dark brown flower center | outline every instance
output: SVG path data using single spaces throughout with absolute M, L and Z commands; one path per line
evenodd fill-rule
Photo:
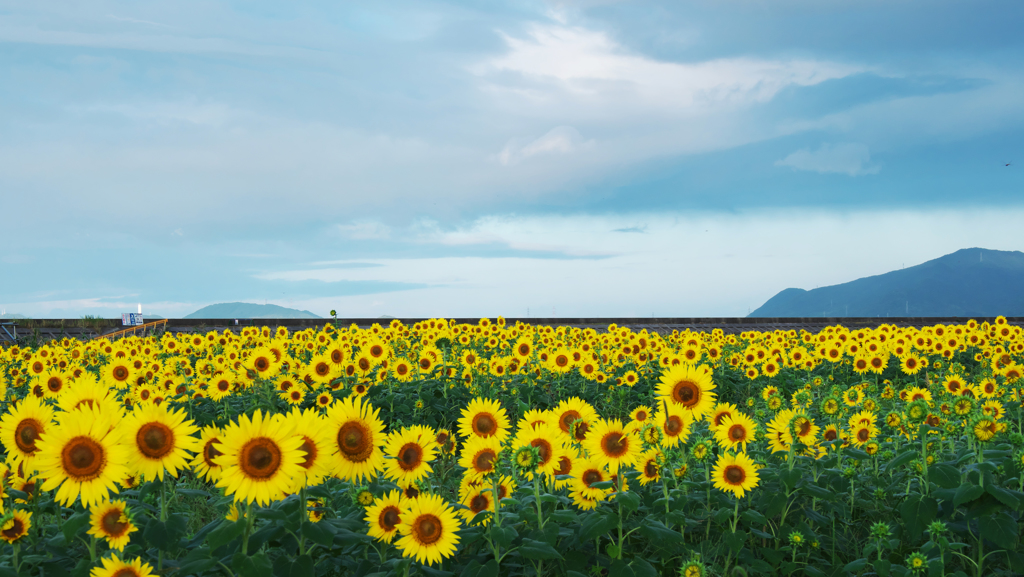
M 43 429 L 41 423 L 34 419 L 28 418 L 19 422 L 15 431 L 15 442 L 17 446 L 22 452 L 31 454 L 35 452 L 37 448 L 35 443 Z
M 724 475 L 727 482 L 734 485 L 742 484 L 746 476 L 744 469 L 742 467 L 735 465 L 730 465 L 725 468 Z
M 78 436 L 70 440 L 64 447 L 62 451 L 62 465 L 69 477 L 80 482 L 91 480 L 98 477 L 105 462 L 105 455 L 103 447 L 89 436 Z
M 423 449 L 416 443 L 406 443 L 399 451 L 399 466 L 406 471 L 411 471 L 416 469 L 423 461 Z
M 349 421 L 342 425 L 337 436 L 337 442 L 340 449 L 347 459 L 354 462 L 363 462 L 370 456 L 373 450 L 373 446 L 371 442 L 371 433 L 365 426 L 358 422 L 354 421 Z
M 272 477 L 279 469 L 281 462 L 281 451 L 277 444 L 271 439 L 264 437 L 258 437 L 249 441 L 242 449 L 239 462 L 240 468 L 247 477 L 262 480 Z
M 440 519 L 434 515 L 430 514 L 425 514 L 419 516 L 412 525 L 417 539 L 421 544 L 429 545 L 439 540 L 442 534 L 442 524 Z
M 152 459 L 159 459 L 173 450 L 174 446 L 174 433 L 170 428 L 162 423 L 156 422 L 151 422 L 143 425 L 136 434 L 136 443 L 139 450 L 146 456 Z

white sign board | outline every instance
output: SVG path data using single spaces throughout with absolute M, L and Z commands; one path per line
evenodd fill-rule
M 138 313 L 122 313 L 122 326 L 140 326 L 144 324 L 143 315 Z

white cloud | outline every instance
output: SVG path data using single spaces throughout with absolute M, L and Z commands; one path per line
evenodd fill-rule
M 391 231 L 390 227 L 379 222 L 373 221 L 361 221 L 343 225 L 337 225 L 336 230 L 343 236 L 350 239 L 357 240 L 384 239 L 389 238 Z
M 257 278 L 290 281 L 377 281 L 427 284 L 428 288 L 381 294 L 312 299 L 296 303 L 309 310 L 337 309 L 347 316 L 508 316 L 548 316 L 553 306 L 561 316 L 744 316 L 784 288 L 797 287 L 807 289 L 842 283 L 924 262 L 963 248 L 978 246 L 999 250 L 1023 250 L 1024 246 L 1014 230 L 990 224 L 1024 219 L 1024 206 L 1002 209 L 835 212 L 786 210 L 731 214 L 670 214 L 544 217 L 492 216 L 478 220 L 460 232 L 440 233 L 439 242 L 456 235 L 501 241 L 512 247 L 546 247 L 569 253 L 603 253 L 606 258 L 450 257 L 363 259 L 379 266 L 355 268 L 338 267 L 302 268 L 261 274 Z M 808 240 L 824 238 L 861 238 L 857 244 L 823 245 Z M 608 234 L 610 230 L 633 227 L 639 219 L 646 224 L 646 234 Z M 862 235 L 862 230 L 887 230 L 885 235 Z
M 604 101 L 634 100 L 633 104 L 678 110 L 707 107 L 723 103 L 765 102 L 788 85 L 807 86 L 864 71 L 866 67 L 805 59 L 773 60 L 750 58 L 726 58 L 694 63 L 666 62 L 631 53 L 603 32 L 568 26 L 534 24 L 528 28 L 527 39 L 502 34 L 510 51 L 473 68 L 480 75 L 501 71 L 517 72 L 527 77 L 559 81 L 562 89 L 577 100 Z
M 563 155 L 572 153 L 582 148 L 593 147 L 594 141 L 584 141 L 578 131 L 570 126 L 560 126 L 551 130 L 542 136 L 521 146 L 517 140 L 510 141 L 498 156 L 499 162 L 503 165 L 515 164 L 530 157 L 541 155 Z
M 788 166 L 797 170 L 812 171 L 822 173 L 838 173 L 853 176 L 879 173 L 881 167 L 877 165 L 870 165 L 870 153 L 867 145 L 856 143 L 846 143 L 832 144 L 824 143 L 817 150 L 803 149 L 799 150 L 776 162 L 775 166 Z

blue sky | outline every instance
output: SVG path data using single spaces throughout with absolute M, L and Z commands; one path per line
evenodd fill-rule
M 784 288 L 826 286 L 923 262 L 968 246 L 1024 251 L 1018 224 L 1024 216 L 1024 40 L 1022 2 L 786 0 L 697 0 L 685 2 L 75 2 L 0 2 L 0 290 L 0 310 L 37 317 L 117 316 L 142 303 L 144 312 L 177 318 L 216 301 L 264 302 L 346 316 L 742 316 Z

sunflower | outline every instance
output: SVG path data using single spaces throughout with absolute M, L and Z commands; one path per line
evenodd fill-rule
M 745 492 L 751 490 L 759 484 L 758 467 L 745 453 L 732 454 L 724 453 L 717 460 L 712 473 L 715 488 L 725 491 L 731 491 L 738 498 L 742 498 Z
M 466 475 L 478 479 L 494 471 L 501 448 L 501 443 L 493 437 L 486 438 L 474 437 L 468 440 L 462 450 L 459 465 L 467 469 Z
M 607 420 L 601 419 L 595 423 L 583 444 L 583 447 L 599 466 L 606 467 L 611 474 L 617 474 L 620 468 L 624 466 L 631 466 L 635 464 L 641 452 L 641 442 L 639 438 L 625 431 L 619 419 Z
M 186 467 L 194 452 L 199 451 L 199 440 L 191 435 L 199 430 L 190 420 L 186 421 L 186 415 L 183 410 L 171 411 L 164 405 L 147 404 L 138 407 L 123 420 L 120 425 L 125 440 L 131 448 L 128 465 L 131 471 L 138 474 L 143 480 L 163 479 L 165 470 L 173 477 L 178 477 L 178 470 Z
M 746 450 L 746 444 L 752 442 L 757 433 L 757 424 L 749 417 L 737 411 L 734 415 L 725 417 L 718 428 L 715 431 L 716 440 L 721 447 L 733 450 Z
M 97 567 L 92 569 L 89 577 L 150 577 L 156 575 L 153 571 L 152 566 L 142 561 L 141 558 L 136 558 L 130 562 L 118 558 L 115 553 L 108 558 L 104 558 L 101 560 L 103 567 Z
M 401 537 L 395 545 L 401 550 L 404 557 L 414 557 L 417 561 L 431 565 L 453 555 L 459 540 L 460 523 L 455 512 L 439 495 L 422 495 L 407 504 L 401 515 L 401 520 L 397 528 Z
M 703 366 L 697 367 L 683 364 L 671 368 L 661 376 L 657 390 L 660 399 L 679 405 L 692 414 L 694 422 L 699 422 L 709 413 L 715 405 L 716 395 L 713 391 L 716 386 L 709 373 L 705 371 Z
M 460 499 L 460 504 L 467 508 L 459 510 L 467 524 L 472 522 L 476 515 L 484 511 L 489 511 L 493 514 L 496 510 L 496 503 L 493 497 L 493 492 L 490 487 L 477 486 L 472 488 L 467 491 L 465 496 Z M 490 523 L 492 516 L 484 516 L 480 524 L 485 527 Z
M 92 408 L 83 408 L 78 411 L 64 414 L 60 425 L 48 428 L 39 440 L 36 465 L 42 477 L 47 479 L 41 488 L 48 491 L 59 487 L 54 499 L 65 505 L 71 505 L 80 494 L 83 506 L 88 507 L 105 499 L 110 491 L 116 492 L 116 482 L 128 476 L 130 472 L 126 464 L 129 459 L 130 449 L 122 443 L 122 434 L 119 428 L 115 428 L 111 416 Z
M 637 468 L 640 473 L 639 480 L 643 487 L 653 482 L 660 480 L 660 476 L 661 467 L 659 463 L 659 459 L 661 455 L 659 451 L 655 449 L 651 449 L 641 454 L 639 459 Z
M 367 507 L 365 520 L 369 525 L 368 534 L 377 540 L 386 543 L 390 543 L 397 533 L 397 528 L 400 522 L 405 500 L 400 490 L 394 490 L 380 498 L 375 498 L 371 506 Z
M 981 415 L 972 421 L 969 428 L 977 441 L 984 442 L 991 441 L 996 434 L 1001 430 L 1000 424 L 994 419 L 986 415 Z
M 54 412 L 50 407 L 34 397 L 27 397 L 0 419 L 0 440 L 3 444 L 9 459 L 15 464 L 21 464 L 28 474 L 36 469 L 34 462 L 38 449 L 37 440 L 51 428 Z
M 280 499 L 292 488 L 292 479 L 301 474 L 301 465 L 304 455 L 300 448 L 302 444 L 301 438 L 292 434 L 289 423 L 282 417 L 265 416 L 261 410 L 256 410 L 251 419 L 242 414 L 236 423 L 232 423 L 225 428 L 220 450 L 222 454 L 213 460 L 224 469 L 216 486 L 224 488 L 227 495 L 234 495 L 235 502 L 245 501 L 263 506 Z
M 850 435 L 850 441 L 857 447 L 861 447 L 873 439 L 878 435 L 878 430 L 876 426 L 872 424 L 860 424 L 851 428 Z
M 135 370 L 131 363 L 128 359 L 119 359 L 113 358 L 105 365 L 100 368 L 100 379 L 104 382 L 118 389 L 122 390 L 127 389 L 134 380 Z
M 908 375 L 916 375 L 924 366 L 920 358 L 912 354 L 908 354 L 901 360 L 900 367 L 903 372 Z
M 713 430 L 719 427 L 725 417 L 732 416 L 738 411 L 738 407 L 730 403 L 718 403 L 715 407 L 711 414 L 709 425 L 709 427 Z
M 26 535 L 31 527 L 31 519 L 32 513 L 20 510 L 15 510 L 10 518 L 4 522 L 0 529 L 0 538 L 9 543 L 13 543 Z
M 789 429 L 789 423 L 796 412 L 789 410 L 782 410 L 767 425 L 767 436 L 772 453 L 788 451 L 793 441 L 793 437 Z
M 611 475 L 593 459 L 587 458 L 581 460 L 576 464 L 572 473 L 573 478 L 572 491 L 577 493 L 589 500 L 600 501 L 612 490 L 593 487 L 594 484 L 611 480 Z
M 562 432 L 578 441 L 584 440 L 591 423 L 597 416 L 595 409 L 587 402 L 577 397 L 572 397 L 560 402 L 553 410 L 558 426 Z
M 380 409 L 374 409 L 370 403 L 351 396 L 332 404 L 327 413 L 327 418 L 331 452 L 334 457 L 335 474 L 346 481 L 357 482 L 365 478 L 373 478 L 384 466 L 384 459 L 381 447 L 386 440 L 383 423 L 379 417 Z
M 111 411 L 120 413 L 122 406 L 118 401 L 115 394 L 107 385 L 100 383 L 92 373 L 83 373 L 82 375 L 72 380 L 59 398 L 58 405 L 63 411 L 68 412 L 75 410 L 82 406 L 97 407 L 104 411 Z
M 964 379 L 957 375 L 948 375 L 944 380 L 943 385 L 944 389 L 949 393 L 957 396 L 966 385 Z
M 689 436 L 693 417 L 679 405 L 666 402 L 662 402 L 658 412 L 654 418 L 654 423 L 659 429 L 661 434 L 660 444 L 664 447 L 672 447 L 685 442 Z
M 539 472 L 546 475 L 553 476 L 557 468 L 561 457 L 565 452 L 566 435 L 555 425 L 550 423 L 540 423 L 532 427 L 528 426 L 520 428 L 512 444 L 513 451 L 517 451 L 522 448 L 536 449 L 538 458 L 536 462 L 531 464 L 526 473 L 527 479 L 532 479 L 535 472 Z
M 303 456 L 300 473 L 295 479 L 297 489 L 303 486 L 316 486 L 330 473 L 329 465 L 330 441 L 328 430 L 325 426 L 324 420 L 313 408 L 302 411 L 294 407 L 287 417 L 293 434 L 301 439 L 302 443 L 299 448 Z
M 431 473 L 433 469 L 429 463 L 435 458 L 438 447 L 434 439 L 434 432 L 428 427 L 420 425 L 407 427 L 389 436 L 383 452 L 388 458 L 384 464 L 384 475 L 400 484 L 406 484 L 418 481 Z
M 88 534 L 98 538 L 106 539 L 109 547 L 122 551 L 130 538 L 129 534 L 138 530 L 131 520 L 131 512 L 123 500 L 104 502 L 90 508 L 90 527 Z
M 859 388 L 854 387 L 849 389 L 843 393 L 842 397 L 845 404 L 851 407 L 859 405 L 863 398 L 863 394 Z
M 789 431 L 792 436 L 798 439 L 803 444 L 807 446 L 811 446 L 815 444 L 820 429 L 806 413 L 800 412 L 793 415 L 789 423 Z
M 509 421 L 504 408 L 496 401 L 477 397 L 471 401 L 462 412 L 462 416 L 459 420 L 459 432 L 461 436 L 466 437 L 496 438 L 500 443 L 508 436 Z
M 630 414 L 630 422 L 627 424 L 627 428 L 631 430 L 640 430 L 651 420 L 651 408 L 645 405 L 642 405 L 635 408 Z
M 191 466 L 195 474 L 209 482 L 214 482 L 219 479 L 223 468 L 215 462 L 216 457 L 222 454 L 220 450 L 222 432 L 217 426 L 209 426 L 202 429 L 198 453 L 192 461 Z

